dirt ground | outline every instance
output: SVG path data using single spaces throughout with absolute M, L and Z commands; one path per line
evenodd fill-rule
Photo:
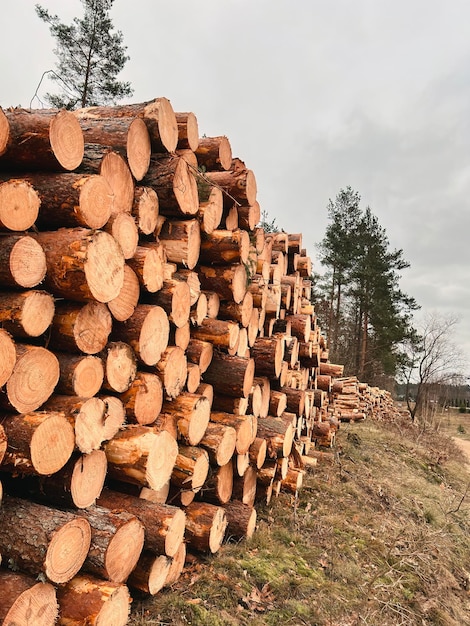
M 452 437 L 457 446 L 463 450 L 463 451 L 466 455 L 467 456 L 469 465 L 470 465 L 470 441 L 468 440 L 461 439 L 456 437 Z M 470 468 L 469 466 L 469 470 L 470 472 Z

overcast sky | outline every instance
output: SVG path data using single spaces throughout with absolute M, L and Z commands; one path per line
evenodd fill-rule
M 198 119 L 200 134 L 228 136 L 234 156 L 241 158 L 256 176 L 260 206 L 286 232 L 302 232 L 304 244 L 319 271 L 315 247 L 325 233 L 328 201 L 348 185 L 360 194 L 363 207 L 369 206 L 389 235 L 391 248 L 401 248 L 412 267 L 404 271 L 400 287 L 418 301 L 424 311 L 459 315 L 460 321 L 455 339 L 470 351 L 470 33 L 470 2 L 464 0 L 238 0 L 115 0 L 111 13 L 114 27 L 122 31 L 130 58 L 120 79 L 129 80 L 134 88 L 133 103 L 164 96 L 170 100 L 175 111 L 192 111 Z M 34 0 L 17 0 L 2 5 L 1 78 L 0 106 L 41 106 L 34 94 L 44 72 L 55 67 L 54 44 L 47 26 L 35 15 Z M 40 4 L 68 23 L 84 14 L 80 0 L 44 0 Z M 58 88 L 44 82 L 38 94 Z

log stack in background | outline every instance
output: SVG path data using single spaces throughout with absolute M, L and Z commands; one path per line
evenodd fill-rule
M 343 366 L 332 364 L 310 300 L 311 261 L 302 245 L 302 234 L 270 233 L 261 229 L 255 175 L 240 158 L 233 158 L 227 137 L 200 138 L 194 113 L 176 113 L 165 97 L 145 103 L 67 111 L 0 110 L 0 314 L 3 327 L 0 331 L 0 469 L 4 495 L 0 511 L 0 551 L 5 567 L 0 572 L 1 623 L 21 623 L 25 595 L 37 598 L 38 624 L 79 624 L 99 617 L 101 624 L 126 624 L 132 590 L 153 594 L 176 581 L 184 567 L 186 550 L 216 553 L 225 538 L 250 537 L 256 529 L 256 502 L 267 502 L 282 489 L 295 494 L 302 484 L 305 467 L 315 461 L 314 447 L 332 447 L 340 422 L 384 415 L 394 407 L 389 394 L 343 376 Z

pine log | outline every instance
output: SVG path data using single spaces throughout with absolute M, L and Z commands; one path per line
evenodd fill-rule
M 271 386 L 269 378 L 265 377 L 256 376 L 253 382 L 260 387 L 262 394 L 262 399 L 259 417 L 267 417 L 269 413 L 270 396 L 271 390 Z
M 65 300 L 56 303 L 55 312 L 52 320 L 50 332 L 50 340 L 55 350 L 75 353 L 79 352 L 92 355 L 102 352 L 108 342 L 112 327 L 112 318 L 106 305 L 100 302 L 92 301 L 85 304 Z
M 132 588 L 137 589 L 146 594 L 155 595 L 164 587 L 169 574 L 171 562 L 169 558 L 165 555 L 156 555 L 151 551 L 144 550 L 141 555 L 135 567 L 131 573 L 128 580 L 128 585 Z
M 62 395 L 73 395 L 86 398 L 90 398 L 98 393 L 103 383 L 104 375 L 104 369 L 102 359 L 97 356 L 79 354 L 75 355 L 64 352 L 54 352 L 59 362 L 60 373 L 59 380 L 55 388 L 55 392 Z
M 229 266 L 216 266 L 212 267 L 202 266 L 198 266 L 197 270 L 203 290 L 214 291 L 224 300 L 232 300 L 238 303 L 242 302 L 244 296 L 247 290 L 247 275 L 245 267 L 242 263 Z
M 164 280 L 162 285 L 158 292 L 152 295 L 151 299 L 153 303 L 163 308 L 167 314 L 169 321 L 179 328 L 188 323 L 190 312 L 190 289 L 188 283 L 183 280 L 171 280 Z
M 199 132 L 197 119 L 194 113 L 190 112 L 175 112 L 175 114 L 178 130 L 178 140 L 177 147 L 180 149 L 187 148 L 193 151 L 197 150 L 199 143 Z
M 159 234 L 159 238 L 162 243 L 168 260 L 175 263 L 181 264 L 192 270 L 196 265 L 200 256 L 201 242 L 200 225 L 197 219 L 189 220 L 166 220 Z
M 46 255 L 41 245 L 29 235 L 15 234 L 11 234 L 7 235 L 3 234 L 0 238 L 0 282 L 4 288 L 33 288 L 43 281 L 46 275 L 47 268 Z
M 142 185 L 135 187 L 134 194 L 134 199 L 131 212 L 137 224 L 139 232 L 145 235 L 151 235 L 156 229 L 159 212 L 159 202 L 157 194 L 153 188 Z
M 75 396 L 63 396 L 55 394 L 44 404 L 43 409 L 50 411 L 62 411 L 73 426 L 74 430 L 75 445 L 81 452 L 86 454 L 99 449 L 103 442 L 113 437 L 125 421 L 125 416 L 121 401 L 117 398 L 107 397 L 101 398 L 94 396 L 90 398 L 83 398 Z
M 205 552 L 216 553 L 220 548 L 224 538 L 227 525 L 227 519 L 224 509 L 219 506 L 201 502 L 193 502 L 185 508 L 186 516 L 186 533 L 187 541 L 190 547 L 196 550 Z
M 252 205 L 256 202 L 257 188 L 255 175 L 252 170 L 246 168 L 245 164 L 238 158 L 233 159 L 229 170 L 225 171 L 212 171 L 206 172 L 205 176 L 214 184 L 224 189 L 227 198 L 233 200 L 242 205 Z
M 302 488 L 304 474 L 304 470 L 295 468 L 288 468 L 286 477 L 281 480 L 281 490 L 286 491 L 290 493 L 296 494 Z
M 165 150 L 172 153 L 176 148 L 178 140 L 178 130 L 175 113 L 171 104 L 167 98 L 161 97 L 146 102 L 123 105 L 105 106 L 97 106 L 89 107 L 75 111 L 76 115 L 99 118 L 120 117 L 141 118 L 145 123 L 150 134 L 152 151 Z
M 183 571 L 185 563 L 186 557 L 186 543 L 182 542 L 177 552 L 174 557 L 170 561 L 170 566 L 165 583 L 165 587 L 171 586 L 173 584 L 178 581 L 179 578 Z
M 184 158 L 176 155 L 161 155 L 153 154 L 148 171 L 142 182 L 156 191 L 159 199 L 159 210 L 161 215 L 181 217 L 196 215 L 199 208 L 199 201 L 196 180 L 188 164 Z
M 232 230 L 222 230 L 216 229 L 210 235 L 205 234 L 202 239 L 200 249 L 200 263 L 204 265 L 222 265 L 235 264 L 239 263 L 243 264 L 247 263 L 250 243 L 248 232 L 240 229 Z
M 255 201 L 254 205 L 239 206 L 237 207 L 238 217 L 238 225 L 239 227 L 251 232 L 255 229 L 256 225 L 259 223 L 261 215 L 259 202 Z
M 252 506 L 248 505 L 236 500 L 232 500 L 222 505 L 226 515 L 228 524 L 226 533 L 228 538 L 234 539 L 238 540 L 242 538 L 250 539 L 253 535 L 256 528 L 257 514 L 256 509 Z
M 47 271 L 44 286 L 56 296 L 78 301 L 96 300 L 100 302 L 107 302 L 118 296 L 124 280 L 124 257 L 119 245 L 110 234 L 103 232 L 80 228 L 75 229 L 62 229 L 52 232 L 34 233 L 34 237 L 42 247 L 46 255 Z
M 8 379 L 5 387 L 0 394 L 0 403 L 8 409 L 12 408 L 19 413 L 24 413 L 36 410 L 48 399 L 53 392 L 59 378 L 59 362 L 53 353 L 44 347 L 15 343 L 16 361 L 12 372 Z
M 187 375 L 187 361 L 186 356 L 183 350 L 176 346 L 168 346 L 164 351 L 156 366 L 157 373 L 162 381 L 165 393 L 168 399 L 174 399 L 180 394 L 184 387 Z
M 124 277 L 123 284 L 116 298 L 114 298 L 107 303 L 107 305 L 114 319 L 122 322 L 128 320 L 133 314 L 138 303 L 140 294 L 140 289 L 139 278 L 132 268 L 126 263 L 124 266 Z
M 126 413 L 127 422 L 143 425 L 148 425 L 154 423 L 161 411 L 163 400 L 163 387 L 160 379 L 155 373 L 138 371 L 135 377 L 128 389 L 119 396 L 124 406 Z
M 207 317 L 212 319 L 217 318 L 220 305 L 220 298 L 218 293 L 213 291 L 206 290 L 201 292 L 207 297 Z
M 210 467 L 207 478 L 202 488 L 197 495 L 198 500 L 218 505 L 225 504 L 229 501 L 232 495 L 233 485 L 233 464 L 230 459 L 227 463 L 221 466 Z
M 204 396 L 196 393 L 182 392 L 170 401 L 164 401 L 162 408 L 162 412 L 166 414 L 171 414 L 176 423 L 179 437 L 189 446 L 195 446 L 199 444 L 205 432 L 209 422 L 211 406 L 209 400 Z
M 166 255 L 163 246 L 157 242 L 140 242 L 135 251 L 132 257 L 127 260 L 128 264 L 138 277 L 140 285 L 147 291 L 153 294 L 162 288 L 164 276 L 164 264 L 166 261 Z
M 267 443 L 266 439 L 257 436 L 251 445 L 248 451 L 250 463 L 257 469 L 260 469 L 263 465 L 265 461 L 267 453 Z
M 65 583 L 74 577 L 83 565 L 91 544 L 91 528 L 89 523 L 74 513 L 58 510 L 26 500 L 10 496 L 5 496 L 0 507 L 0 518 L 2 529 L 0 536 L 0 553 L 21 571 L 36 576 L 42 573 L 53 583 Z
M 236 432 L 236 436 L 235 449 L 238 454 L 245 454 L 249 449 L 256 437 L 257 425 L 257 419 L 252 415 L 237 416 L 227 413 L 216 411 L 211 411 L 210 421 L 218 424 L 222 424 L 234 428 Z
M 306 395 L 304 390 L 299 389 L 295 389 L 288 387 L 281 387 L 280 391 L 286 394 L 287 400 L 287 411 L 295 414 L 299 416 L 304 415 L 305 407 L 305 403 Z
M 235 452 L 237 440 L 237 432 L 234 427 L 221 423 L 210 422 L 207 426 L 204 434 L 198 445 L 208 452 L 210 462 L 214 465 L 223 466 L 229 462 Z
M 54 313 L 54 301 L 52 296 L 46 292 L 37 290 L 30 290 L 22 292 L 6 292 L 0 293 L 0 320 L 4 329 L 16 337 L 22 338 L 37 337 L 44 333 L 50 325 L 52 321 Z
M 240 501 L 249 506 L 253 506 L 255 501 L 257 484 L 257 471 L 254 467 L 250 465 L 242 476 L 235 476 L 233 486 L 232 499 Z
M 191 363 L 198 365 L 201 374 L 204 374 L 211 362 L 213 354 L 213 344 L 209 341 L 202 340 L 192 337 L 189 342 L 186 351 L 187 360 Z
M 195 151 L 200 165 L 204 167 L 205 171 L 229 170 L 232 163 L 232 152 L 230 143 L 227 137 L 222 136 L 216 137 L 203 137 L 199 139 L 199 145 Z
M 275 417 L 280 417 L 287 408 L 287 396 L 284 392 L 275 390 L 271 390 L 270 395 L 269 414 Z
M 0 387 L 3 387 L 12 374 L 16 363 L 16 348 L 14 340 L 7 331 L 0 329 Z
M 120 583 L 116 583 L 81 573 L 57 589 L 57 597 L 60 607 L 59 626 L 82 626 L 86 624 L 97 626 L 124 626 L 128 623 L 130 604 L 131 600 L 128 587 Z
M 340 364 L 336 364 L 321 362 L 319 365 L 319 373 L 322 375 L 330 375 L 332 378 L 337 377 L 342 377 L 344 370 L 344 365 Z
M 204 375 L 204 380 L 213 386 L 216 391 L 236 398 L 243 397 L 248 397 L 253 384 L 255 365 L 254 359 L 227 355 L 215 350 L 210 364 Z
M 138 227 L 134 217 L 130 213 L 122 212 L 110 217 L 103 228 L 104 231 L 112 235 L 119 244 L 121 248 L 123 255 L 126 260 L 132 259 L 136 252 L 139 241 L 139 236 Z
M 207 318 L 202 321 L 200 325 L 196 326 L 191 329 L 191 337 L 204 342 L 208 342 L 217 347 L 223 347 L 229 349 L 235 349 L 237 344 L 239 335 L 239 328 L 238 323 L 228 320 L 229 321 L 218 319 Z
M 220 303 L 218 317 L 223 320 L 231 320 L 240 323 L 242 327 L 248 327 L 252 316 L 253 306 L 253 296 L 248 290 L 239 304 L 232 301 L 224 301 Z
M 115 324 L 113 335 L 114 339 L 124 341 L 132 347 L 140 361 L 149 366 L 154 366 L 161 358 L 168 345 L 170 326 L 168 318 L 164 310 L 159 306 L 148 304 L 138 304 L 135 308 L 134 312 L 125 322 Z
M 200 447 L 192 446 L 178 445 L 178 453 L 171 476 L 171 481 L 172 485 L 180 489 L 192 490 L 195 493 L 202 488 L 207 478 L 209 469 L 209 460 L 208 453 Z
M 108 441 L 104 446 L 108 462 L 108 473 L 110 477 L 137 485 L 149 487 L 157 491 L 164 486 L 170 477 L 178 454 L 178 447 L 175 439 L 167 431 L 156 432 L 151 426 L 126 425 L 124 429 L 115 435 L 112 440 Z
M 213 397 L 212 406 L 212 410 L 235 414 L 236 415 L 246 415 L 248 411 L 248 397 L 236 397 L 228 396 L 218 393 Z
M 91 542 L 89 551 L 83 564 L 83 571 L 116 583 L 123 583 L 134 568 L 142 551 L 144 543 L 144 526 L 136 516 L 125 511 L 111 511 L 103 507 L 94 505 L 85 509 L 77 509 L 76 515 L 86 520 L 91 528 Z
M 279 337 L 267 337 L 269 338 L 258 337 L 251 349 L 251 354 L 255 364 L 255 371 L 257 376 L 265 376 L 271 379 L 279 378 L 280 374 L 284 351 L 284 345 L 282 341 Z
M 111 341 L 106 346 L 101 355 L 103 361 L 105 374 L 103 384 L 103 390 L 122 393 L 128 390 L 135 378 L 137 373 L 137 361 L 135 353 L 133 349 L 128 343 L 121 341 Z
M 220 226 L 223 214 L 223 195 L 221 189 L 211 186 L 208 188 L 207 199 L 206 198 L 206 194 L 202 194 L 199 187 L 199 207 L 197 215 L 200 225 L 201 232 L 209 235 Z
M 19 572 L 13 572 L 5 569 L 0 571 L 0 625 L 5 626 L 11 626 L 27 624 L 34 624 L 34 626 L 55 626 L 59 611 L 55 588 L 52 584 L 44 582 L 37 582 L 35 578 Z
M 145 531 L 144 548 L 156 554 L 163 554 L 172 557 L 176 554 L 184 538 L 185 524 L 185 514 L 180 508 L 164 504 L 159 504 L 132 495 L 120 493 L 105 487 L 98 499 L 97 504 L 114 512 L 121 511 L 126 511 L 136 516 L 142 523 Z
M 132 174 L 136 180 L 140 181 L 148 170 L 151 152 L 151 145 L 149 132 L 145 123 L 141 118 L 124 117 L 118 118 L 112 118 L 96 117 L 90 109 L 86 110 L 80 109 L 74 112 L 80 123 L 85 143 L 90 144 L 98 144 L 104 148 L 116 151 L 127 160 Z
M 270 458 L 288 457 L 292 448 L 294 436 L 294 429 L 292 423 L 287 423 L 280 418 L 269 417 L 258 419 L 257 436 L 266 439 L 267 443 L 267 453 Z
M 25 171 L 43 170 L 52 171 L 74 170 L 80 165 L 84 151 L 84 141 L 83 134 L 78 121 L 72 112 L 64 110 L 48 109 L 35 110 L 18 108 L 12 108 L 3 112 L 2 117 L 8 124 L 2 123 L 2 131 L 0 137 L 0 169 L 21 169 Z

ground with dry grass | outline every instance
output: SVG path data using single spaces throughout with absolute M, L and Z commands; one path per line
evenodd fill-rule
M 221 626 L 249 625 L 370 626 L 459 626 L 470 625 L 470 476 L 463 453 L 451 438 L 470 441 L 470 415 L 453 414 L 444 418 L 436 430 L 418 428 L 405 419 L 391 424 L 369 420 L 356 424 L 343 424 L 338 432 L 335 464 L 320 464 L 308 473 L 298 497 L 282 494 L 266 506 L 258 506 L 258 527 L 252 539 L 238 543 L 227 541 L 215 556 L 190 556 L 181 579 L 170 589 L 150 598 L 134 596 L 131 624 L 135 626 L 192 625 Z

